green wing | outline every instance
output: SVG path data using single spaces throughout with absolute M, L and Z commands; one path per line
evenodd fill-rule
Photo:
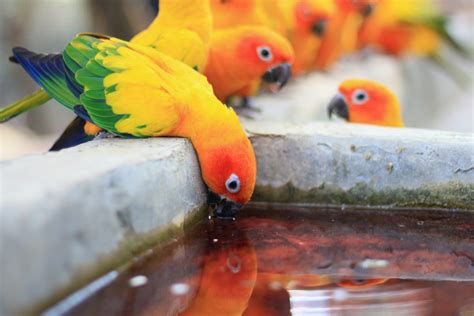
M 136 136 L 158 136 L 166 133 L 175 127 L 179 119 L 176 109 L 177 99 L 184 89 L 179 89 L 178 75 L 184 76 L 175 72 L 176 69 L 196 75 L 192 69 L 149 48 L 112 38 L 95 37 L 90 35 L 80 35 L 67 46 L 64 52 L 64 61 L 67 67 L 74 75 L 75 81 L 82 87 L 83 91 L 80 95 L 80 102 L 94 123 L 100 127 L 117 134 L 126 134 Z
M 108 47 L 107 50 L 101 50 L 98 46 L 102 43 L 103 39 L 89 35 L 80 35 L 71 41 L 64 51 L 63 58 L 66 66 L 74 75 L 75 81 L 84 89 L 80 96 L 80 102 L 84 107 L 92 120 L 95 124 L 108 131 L 115 133 L 120 133 L 115 128 L 116 123 L 128 115 L 116 115 L 106 101 L 106 93 L 113 91 L 114 87 L 104 88 L 104 79 L 109 75 L 114 73 L 114 70 L 106 68 L 100 61 L 100 56 L 104 56 L 108 54 L 113 54 L 117 47 L 125 45 L 117 42 L 115 47 Z

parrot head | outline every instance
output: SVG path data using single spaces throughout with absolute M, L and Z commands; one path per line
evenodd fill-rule
M 235 52 L 236 60 L 240 60 L 236 64 L 237 68 L 236 70 L 242 79 L 253 80 L 261 78 L 264 83 L 268 84 L 271 91 L 278 91 L 287 83 L 291 76 L 291 64 L 293 63 L 294 53 L 291 45 L 285 38 L 266 27 L 256 26 L 244 26 L 235 29 L 236 35 Z
M 387 126 L 400 127 L 404 126 L 401 116 L 400 106 L 397 98 L 394 93 L 382 84 L 370 80 L 362 79 L 347 80 L 341 83 L 338 89 L 338 93 L 333 98 L 328 106 L 328 114 L 330 118 L 334 114 L 352 123 L 360 123 Z
M 233 109 L 226 107 L 224 112 L 215 113 L 222 119 L 211 120 L 212 127 L 208 125 L 208 130 L 202 130 L 197 138 L 193 140 L 193 144 L 198 154 L 203 179 L 209 189 L 208 200 L 208 204 L 214 207 L 214 214 L 219 217 L 233 217 L 240 208 L 249 201 L 254 191 L 256 179 L 256 160 L 253 147 L 241 125 L 238 118 Z M 219 137 L 216 137 L 216 132 L 219 132 Z
M 358 13 L 367 18 L 370 14 L 371 15 L 378 0 L 336 0 L 336 5 L 337 3 L 338 8 L 344 12 L 349 12 Z
M 294 9 L 295 23 L 296 29 L 304 31 L 308 30 L 316 36 L 321 38 L 325 33 L 327 24 L 334 12 L 334 7 L 331 1 L 300 0 L 296 4 Z

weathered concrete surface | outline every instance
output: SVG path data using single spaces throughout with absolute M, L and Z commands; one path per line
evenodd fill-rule
M 257 185 L 253 200 L 258 201 L 296 203 L 348 204 L 352 205 L 411 206 L 474 209 L 474 134 L 467 134 L 424 130 L 387 128 L 360 125 L 319 123 L 296 125 L 255 122 L 247 122 L 246 127 L 251 134 L 257 157 Z
M 0 164 L 1 182 L 0 281 L 1 315 L 21 315 L 57 296 L 85 283 L 120 264 L 173 230 L 175 236 L 181 232 L 185 218 L 195 214 L 204 205 L 206 196 L 195 154 L 189 142 L 183 139 L 148 139 L 144 140 L 99 140 L 73 149 L 60 152 L 29 156 Z

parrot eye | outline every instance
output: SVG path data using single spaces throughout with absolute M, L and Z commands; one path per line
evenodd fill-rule
M 231 174 L 227 180 L 226 179 L 225 185 L 228 192 L 232 193 L 236 193 L 240 191 L 240 181 L 238 176 L 234 174 Z
M 361 89 L 358 89 L 354 91 L 352 95 L 352 102 L 357 105 L 361 105 L 367 102 L 369 98 L 367 92 Z
M 257 52 L 260 59 L 266 62 L 268 62 L 272 61 L 273 57 L 273 55 L 270 48 L 266 46 L 261 46 L 257 48 Z

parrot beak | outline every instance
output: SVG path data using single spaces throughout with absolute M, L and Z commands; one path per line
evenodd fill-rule
M 242 207 L 242 205 L 238 203 L 209 191 L 207 201 L 208 205 L 213 209 L 213 216 L 219 218 L 227 219 L 231 219 L 235 218 L 235 215 L 239 212 Z
M 272 92 L 276 92 L 283 88 L 291 77 L 291 65 L 287 63 L 281 63 L 271 68 L 262 76 L 262 80 L 269 85 Z
M 341 93 L 337 93 L 330 102 L 328 106 L 328 115 L 330 119 L 333 113 L 333 112 L 338 116 L 346 120 L 349 120 L 349 115 L 348 106 L 345 98 Z
M 326 29 L 327 21 L 323 19 L 321 19 L 314 23 L 311 30 L 316 36 L 321 37 L 324 35 Z
M 366 5 L 362 8 L 361 13 L 364 17 L 367 17 L 371 15 L 374 10 L 374 5 L 369 3 L 369 4 Z

